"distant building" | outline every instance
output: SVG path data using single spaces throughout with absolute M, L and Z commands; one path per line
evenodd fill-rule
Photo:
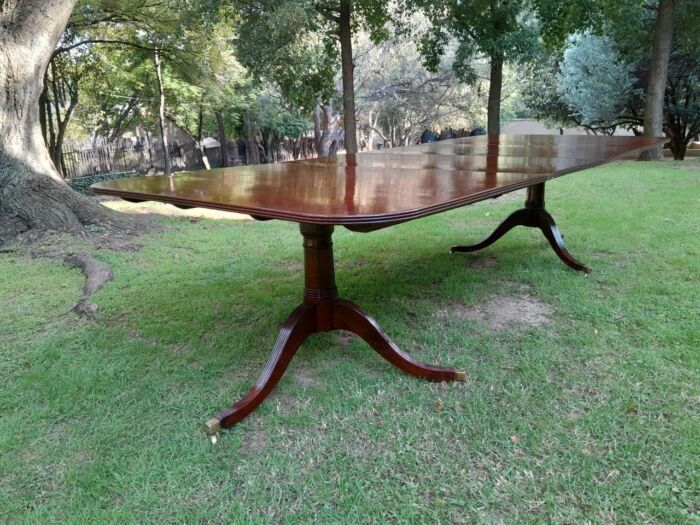
M 502 127 L 501 133 L 506 134 L 529 134 L 552 135 L 564 134 L 565 135 L 587 135 L 586 131 L 583 127 L 563 128 L 563 134 L 561 127 L 549 128 L 543 123 L 533 119 L 513 119 L 506 125 Z M 633 132 L 623 128 L 618 127 L 613 135 L 620 136 L 634 136 Z

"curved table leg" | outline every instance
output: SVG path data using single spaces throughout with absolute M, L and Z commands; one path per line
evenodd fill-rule
M 525 207 L 514 212 L 504 221 L 495 230 L 488 238 L 477 244 L 466 246 L 456 246 L 451 248 L 451 253 L 460 252 L 472 252 L 488 247 L 500 238 L 511 229 L 517 226 L 535 227 L 541 230 L 555 252 L 562 261 L 574 270 L 590 273 L 592 269 L 577 261 L 565 248 L 562 236 L 552 216 L 545 210 L 544 201 L 544 183 L 539 183 L 528 188 L 528 194 Z
M 494 243 L 509 231 L 517 226 L 525 225 L 530 211 L 526 209 L 521 209 L 514 212 L 503 221 L 490 236 L 483 241 L 473 245 L 455 246 L 450 249 L 451 253 L 464 252 L 471 252 L 480 250 L 489 246 Z
M 584 272 L 588 274 L 591 273 L 591 269 L 582 263 L 576 260 L 565 248 L 562 236 L 554 220 L 548 212 L 542 210 L 538 213 L 540 222 L 539 227 L 555 252 L 561 260 L 571 268 L 575 270 Z
M 407 373 L 417 377 L 435 381 L 465 380 L 465 372 L 455 369 L 428 365 L 415 360 L 403 352 L 387 337 L 374 320 L 355 304 L 338 298 L 335 279 L 331 237 L 334 226 L 303 224 L 299 227 L 304 238 L 305 274 L 304 303 L 295 309 L 283 326 L 265 369 L 249 392 L 233 405 L 205 423 L 205 431 L 213 436 L 219 429 L 230 427 L 243 419 L 258 407 L 274 388 L 286 370 L 291 360 L 305 339 L 312 334 L 337 330 L 348 330 L 363 338 L 374 350 L 392 364 Z
M 257 408 L 260 404 L 272 391 L 286 370 L 295 353 L 307 337 L 316 331 L 316 309 L 314 305 L 302 304 L 293 311 L 281 329 L 272 352 L 262 373 L 254 385 L 246 395 L 229 408 L 221 412 L 205 424 L 205 430 L 210 434 L 214 434 L 221 428 L 227 428 L 239 422 Z
M 347 330 L 359 336 L 382 357 L 394 366 L 411 375 L 420 378 L 438 382 L 443 381 L 465 381 L 466 375 L 464 371 L 451 368 L 436 366 L 423 363 L 416 360 L 401 350 L 381 329 L 373 318 L 352 302 L 340 299 L 334 304 L 334 329 Z

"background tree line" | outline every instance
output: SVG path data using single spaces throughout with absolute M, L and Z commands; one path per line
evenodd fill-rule
M 66 137 L 115 142 L 123 131 L 141 125 L 163 136 L 163 119 L 168 118 L 200 142 L 203 135 L 216 136 L 223 145 L 231 135 L 245 139 L 253 162 L 273 162 L 273 151 L 282 139 L 298 139 L 313 130 L 318 154 L 334 154 L 351 126 L 362 148 L 374 149 L 378 141 L 390 147 L 414 143 L 427 126 L 469 128 L 485 124 L 490 133 L 497 134 L 505 112 L 514 107 L 556 126 L 580 125 L 595 133 L 611 133 L 620 126 L 643 131 L 656 17 L 651 3 L 632 8 L 597 2 L 604 12 L 594 17 L 579 4 L 543 1 L 419 2 L 389 6 L 386 2 L 351 2 L 350 32 L 354 37 L 343 45 L 341 10 L 345 2 L 242 2 L 192 4 L 176 0 L 152 6 L 138 1 L 125 4 L 79 2 L 46 71 L 40 107 L 42 131 L 55 166 L 62 172 L 61 152 Z M 698 133 L 697 74 L 692 2 L 673 2 L 678 34 L 669 61 L 664 124 L 675 158 L 684 158 L 686 144 Z M 348 118 L 345 96 L 348 75 L 353 75 L 351 101 L 354 118 Z M 353 61 L 343 64 L 342 47 L 356 45 Z M 508 77 L 522 88 L 508 93 Z M 540 18 L 552 14 L 546 23 Z
M 200 3 L 187 0 L 88 0 L 50 1 L 13 0 L 0 3 L 0 88 L 0 242 L 30 230 L 85 232 L 84 226 L 129 222 L 68 190 L 60 181 L 62 147 L 66 139 L 116 141 L 124 131 L 140 125 L 159 135 L 167 152 L 167 118 L 189 132 L 199 143 L 205 135 L 217 136 L 223 145 L 231 135 L 246 140 L 256 162 L 272 162 L 278 141 L 312 135 L 320 155 L 334 154 L 342 145 L 349 153 L 381 143 L 389 147 L 413 143 L 427 127 L 471 128 L 485 125 L 489 134 L 498 134 L 503 116 L 518 111 L 561 125 L 577 124 L 599 134 L 624 126 L 649 135 L 667 134 L 675 158 L 683 158 L 688 143 L 700 130 L 698 0 L 649 0 L 622 3 L 609 0 L 438 0 L 208 0 Z

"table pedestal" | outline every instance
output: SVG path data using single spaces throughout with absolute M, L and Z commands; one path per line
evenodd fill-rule
M 562 236 L 553 218 L 545 209 L 544 202 L 545 184 L 542 183 L 528 187 L 527 199 L 524 208 L 516 211 L 504 220 L 488 238 L 477 244 L 466 246 L 456 246 L 451 248 L 451 252 L 473 252 L 488 247 L 516 226 L 535 227 L 541 230 L 555 252 L 563 262 L 573 269 L 587 273 L 591 272 L 590 268 L 576 260 L 565 248 Z
M 339 298 L 335 282 L 332 241 L 333 226 L 301 224 L 300 229 L 303 236 L 305 267 L 305 286 L 303 303 L 294 310 L 282 327 L 269 359 L 261 375 L 247 394 L 229 408 L 206 422 L 205 429 L 208 434 L 215 434 L 221 428 L 227 428 L 239 422 L 256 409 L 271 392 L 286 370 L 296 352 L 306 338 L 315 333 L 342 330 L 350 331 L 360 337 L 379 354 L 394 366 L 411 375 L 431 381 L 465 380 L 465 371 L 425 364 L 415 360 L 401 350 L 381 329 L 375 321 L 354 303 Z

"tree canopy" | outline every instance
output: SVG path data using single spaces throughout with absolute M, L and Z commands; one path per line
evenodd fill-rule
M 489 133 L 498 133 L 504 116 L 523 101 L 537 115 L 554 122 L 575 122 L 598 132 L 624 126 L 650 134 L 666 133 L 676 158 L 682 158 L 687 144 L 698 131 L 698 60 L 700 11 L 695 0 L 620 2 L 609 0 L 435 0 L 242 0 L 193 2 L 189 0 L 85 0 L 54 3 L 41 1 L 4 3 L 0 11 L 0 43 L 5 51 L 1 61 L 0 213 L 25 230 L 57 223 L 59 229 L 75 231 L 104 215 L 59 185 L 65 140 L 99 143 L 118 142 L 126 130 L 139 128 L 160 137 L 168 170 L 168 122 L 177 124 L 199 143 L 205 135 L 216 135 L 224 149 L 223 164 L 230 135 L 241 139 L 254 162 L 275 162 L 279 143 L 306 140 L 311 132 L 317 153 L 332 154 L 344 144 L 348 153 L 380 143 L 389 147 L 415 142 L 427 127 L 476 127 L 486 123 Z M 56 181 L 50 206 L 35 205 L 43 194 L 34 189 L 44 177 Z M 92 210 L 81 218 L 78 208 Z

